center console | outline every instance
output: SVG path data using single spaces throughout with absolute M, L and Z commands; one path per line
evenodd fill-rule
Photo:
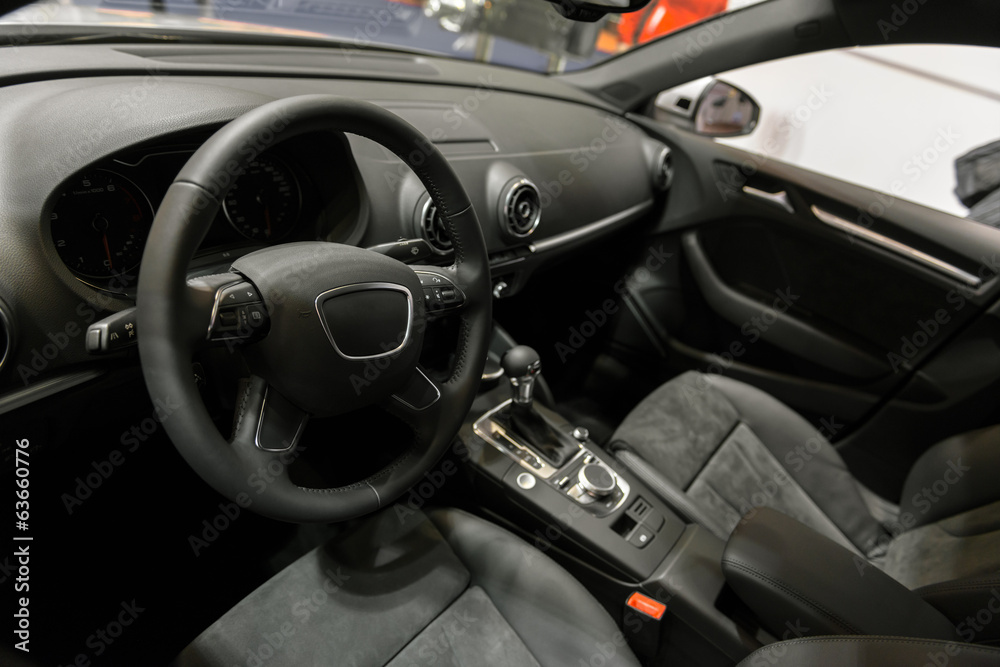
M 518 346 L 508 349 L 500 362 L 507 380 L 480 394 L 472 408 L 471 419 L 460 433 L 478 478 L 483 496 L 500 520 L 542 551 L 559 560 L 594 591 L 614 616 L 629 612 L 624 600 L 637 591 L 666 605 L 667 613 L 651 632 L 647 624 L 641 645 L 646 645 L 650 656 L 696 659 L 705 664 L 731 665 L 770 639 L 745 621 L 736 622 L 745 610 L 726 585 L 721 566 L 724 543 L 702 527 L 685 522 L 671 506 L 591 439 L 589 433 L 533 398 L 541 369 L 537 353 L 529 348 Z

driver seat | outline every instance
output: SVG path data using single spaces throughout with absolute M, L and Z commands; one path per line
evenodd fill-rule
M 361 667 L 371 665 L 402 667 L 419 664 L 489 665 L 493 667 L 541 667 L 590 664 L 597 655 L 606 666 L 638 667 L 638 662 L 609 614 L 578 581 L 543 553 L 499 527 L 457 509 L 437 510 L 426 514 L 395 504 L 365 521 L 351 535 L 312 550 L 259 587 L 195 639 L 172 663 L 179 667 L 229 667 L 236 665 Z

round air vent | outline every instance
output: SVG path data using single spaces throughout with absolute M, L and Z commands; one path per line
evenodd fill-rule
M 447 226 L 438 214 L 437 207 L 428 195 L 424 197 L 422 205 L 418 206 L 417 226 L 418 232 L 438 254 L 444 254 L 452 250 L 453 244 Z
M 13 332 L 10 318 L 4 304 L 0 300 L 0 371 L 3 367 L 10 356 L 11 349 L 13 344 Z
M 666 191 L 671 187 L 674 176 L 674 171 L 672 157 L 670 149 L 664 146 L 657 154 L 653 164 L 653 179 L 654 187 L 661 191 Z
M 539 224 L 541 215 L 541 204 L 539 190 L 530 180 L 519 178 L 510 182 L 505 189 L 505 194 L 501 197 L 500 224 L 504 230 L 515 237 L 522 238 L 529 236 Z

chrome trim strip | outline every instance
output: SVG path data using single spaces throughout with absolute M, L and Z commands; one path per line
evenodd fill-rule
M 481 377 L 481 381 L 492 381 L 499 380 L 504 375 L 504 371 L 502 367 L 496 371 L 492 373 L 488 373 L 484 371 Z
M 391 396 L 405 407 L 418 412 L 422 411 L 434 405 L 441 397 L 441 393 L 437 385 L 426 376 L 420 368 L 414 369 L 420 374 L 435 391 L 437 395 L 435 399 L 428 404 L 422 407 L 417 407 L 412 405 L 395 394 Z
M 545 252 L 561 245 L 571 242 L 634 218 L 643 213 L 654 205 L 652 200 L 648 200 L 613 215 L 575 229 L 536 242 L 529 245 L 529 250 L 533 253 Z
M 279 453 L 291 451 L 297 444 L 301 436 L 309 416 L 305 415 L 301 421 L 289 445 L 283 448 L 268 448 L 261 445 L 260 440 L 260 431 L 263 423 L 267 402 L 268 392 L 270 391 L 270 387 L 265 388 L 265 394 L 262 402 L 255 435 L 255 446 L 262 451 L 272 453 Z
M 507 399 L 478 419 L 473 426 L 475 434 L 532 473 L 542 479 L 549 479 L 559 471 L 529 448 L 518 442 L 508 434 L 504 428 L 492 419 L 493 415 L 499 412 L 512 403 L 511 399 Z M 536 469 L 513 454 L 509 449 L 499 442 L 500 437 L 505 440 L 518 450 L 530 455 L 537 460 L 541 467 Z M 563 467 L 583 455 L 583 447 L 565 463 Z
M 36 401 L 43 399 L 102 376 L 106 372 L 102 370 L 87 370 L 72 373 L 41 381 L 30 386 L 0 396 L 0 415 L 12 411 Z
M 212 334 L 218 313 L 221 297 L 224 290 L 240 282 L 244 282 L 244 279 L 239 274 L 234 274 L 234 279 L 232 282 L 223 284 L 216 290 L 207 333 L 206 340 L 212 341 Z
M 366 483 L 369 487 L 375 493 L 377 502 L 377 508 L 381 508 L 381 499 L 380 495 L 375 487 L 371 483 L 366 481 Z
M 379 282 L 370 282 L 347 285 L 328 290 L 318 295 L 314 303 L 320 322 L 332 345 L 339 355 L 345 359 L 353 361 L 360 361 L 378 359 L 398 353 L 409 343 L 413 329 L 414 311 L 413 297 L 409 289 L 399 284 Z M 337 345 L 322 310 L 322 302 L 326 301 L 334 292 L 340 292 L 339 296 L 366 290 L 391 290 L 401 292 L 406 296 L 408 312 L 407 319 L 407 325 L 402 342 L 395 348 L 389 351 L 373 355 L 361 356 L 353 356 L 345 354 Z
M 982 283 L 981 279 L 944 261 L 892 239 L 850 222 L 834 214 L 828 212 L 812 204 L 811 211 L 816 218 L 827 225 L 902 256 L 948 277 L 961 282 L 972 287 L 979 287 Z
M 744 185 L 742 188 L 742 192 L 750 197 L 758 199 L 767 203 L 775 205 L 790 213 L 794 214 L 795 210 L 788 197 L 787 192 L 783 190 L 776 192 L 767 192 L 750 186 Z

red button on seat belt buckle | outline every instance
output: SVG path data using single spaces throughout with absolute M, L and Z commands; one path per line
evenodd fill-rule
M 655 620 L 661 620 L 666 610 L 666 605 L 651 598 L 641 593 L 635 592 L 627 599 L 626 605 Z

